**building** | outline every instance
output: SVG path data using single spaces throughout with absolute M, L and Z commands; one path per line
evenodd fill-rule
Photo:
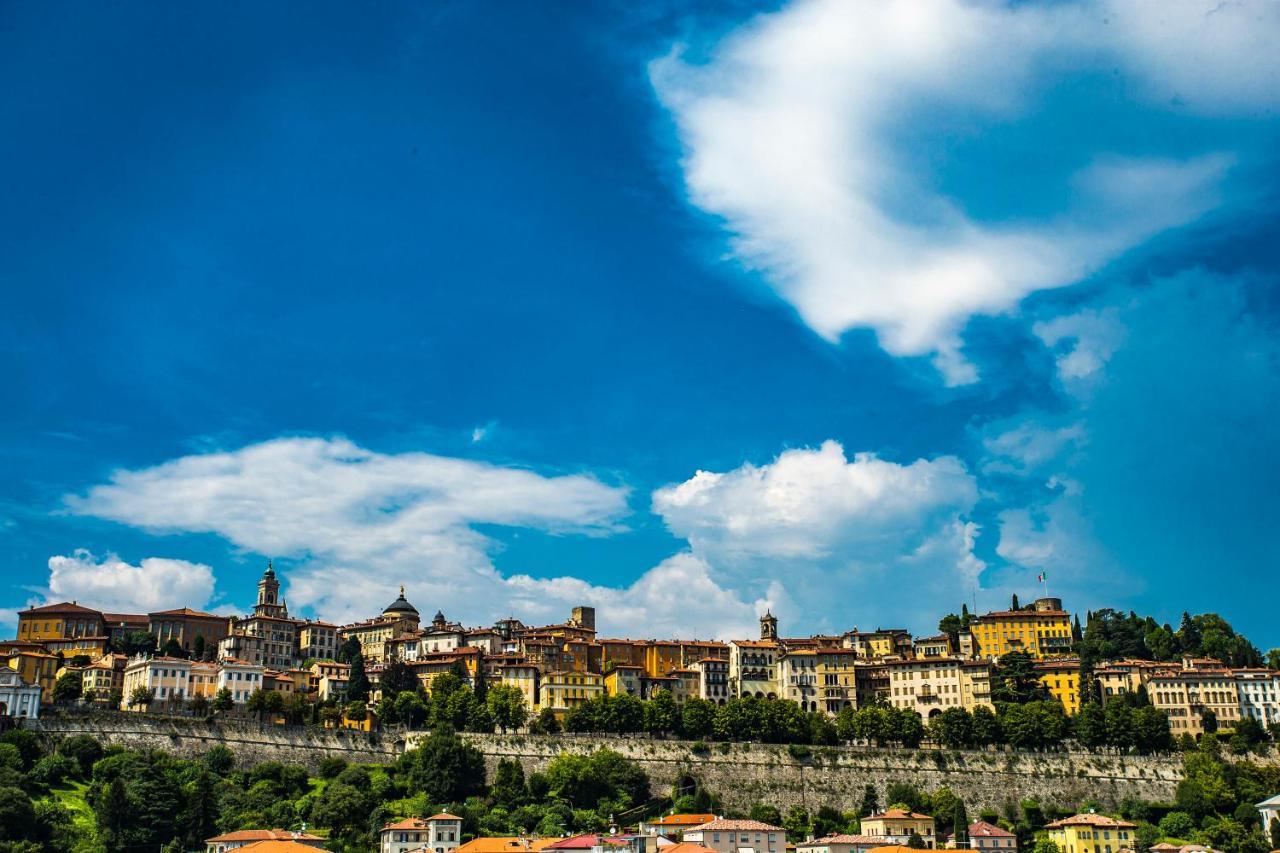
M 698 697 L 722 706 L 729 697 L 728 687 L 729 671 L 729 663 L 727 659 L 713 658 L 701 658 L 690 665 L 690 669 L 699 673 L 700 683 Z
M 106 633 L 110 642 L 120 644 L 126 641 L 131 634 L 146 633 L 149 629 L 149 619 L 147 614 L 134 614 L 102 613 L 105 634 Z
M 0 717 L 23 718 L 36 718 L 39 714 L 42 696 L 42 691 L 39 685 L 27 682 L 15 670 L 8 668 L 0 668 Z
M 385 661 L 385 645 L 387 641 L 407 633 L 415 632 L 419 629 L 420 616 L 418 610 L 406 600 L 403 585 L 398 598 L 389 605 L 379 617 L 339 628 L 339 639 L 341 643 L 353 638 L 360 644 L 362 654 L 366 662 L 375 663 Z
M 511 662 L 498 664 L 496 670 L 496 681 L 503 684 L 516 687 L 521 693 L 527 708 L 531 711 L 537 707 L 538 701 L 538 673 L 537 668 L 525 663 Z
M 462 818 L 448 813 L 440 813 L 427 818 L 410 818 L 387 824 L 380 831 L 379 853 L 409 853 L 413 851 L 426 851 L 430 853 L 451 853 L 461 844 Z
M 302 661 L 333 659 L 337 656 L 338 642 L 338 626 L 325 622 L 308 620 L 297 625 L 298 656 Z
M 889 701 L 894 707 L 914 710 L 926 719 L 935 716 L 950 707 L 972 708 L 980 705 L 992 707 L 990 699 L 990 666 L 984 662 L 964 661 L 954 658 L 914 659 L 886 661 L 884 665 L 888 672 L 890 692 Z
M 868 660 L 882 660 L 892 658 L 907 658 L 912 656 L 913 650 L 912 636 L 906 629 L 880 629 L 870 632 L 862 632 L 855 629 L 844 634 L 841 639 L 841 647 L 853 649 L 859 657 Z
M 51 702 L 58 669 L 61 663 L 57 656 L 45 652 L 39 643 L 18 643 L 9 645 L 0 650 L 0 656 L 4 657 L 9 669 L 17 673 L 25 683 L 35 685 L 41 689 L 43 702 Z
M 264 688 L 264 669 L 261 665 L 245 661 L 225 659 L 220 662 L 217 673 L 217 693 L 224 689 L 228 690 L 233 701 L 238 704 L 245 702 L 255 692 Z
M 1280 820 L 1280 795 L 1276 795 L 1256 804 L 1255 808 L 1259 811 L 1264 837 L 1270 838 L 1270 828 L 1273 821 Z
M 188 695 L 192 662 L 180 658 L 161 656 L 150 657 L 139 655 L 128 662 L 124 670 L 122 686 L 121 710 L 147 711 L 153 703 L 171 704 L 185 701 Z M 151 702 L 146 705 L 132 705 L 135 692 L 140 689 L 151 690 Z
M 1079 710 L 1082 702 L 1081 677 L 1081 664 L 1078 658 L 1061 658 L 1036 661 L 1036 669 L 1039 674 L 1039 682 L 1046 687 L 1052 697 L 1060 702 L 1068 715 L 1075 715 Z
M 1145 688 L 1151 676 L 1158 672 L 1169 668 L 1170 664 L 1141 660 L 1121 660 L 1106 662 L 1094 668 L 1093 679 L 1097 694 L 1104 704 L 1115 696 L 1133 693 Z
M 17 639 L 21 641 L 37 641 L 87 637 L 101 637 L 105 635 L 102 612 L 78 605 L 75 601 L 40 606 L 19 611 Z
M 912 812 L 898 808 L 890 808 L 884 812 L 863 818 L 860 826 L 862 834 L 882 839 L 882 843 L 906 845 L 913 834 L 918 835 L 928 849 L 938 848 L 934 818 L 928 815 Z
M 952 647 L 950 638 L 946 633 L 929 637 L 918 638 L 913 641 L 913 656 L 917 658 L 939 658 L 952 656 L 955 652 Z
M 1043 598 L 1035 601 L 1031 608 L 1008 611 L 996 611 L 970 619 L 969 631 L 972 635 L 977 658 L 996 659 L 1010 652 L 1023 651 L 1038 659 L 1065 656 L 1070 652 L 1073 641 L 1070 615 L 1062 609 L 1061 599 Z
M 206 853 L 225 853 L 266 841 L 287 841 L 315 849 L 324 849 L 324 839 L 303 832 L 280 829 L 251 829 L 230 832 L 206 839 Z
M 637 831 L 642 835 L 660 835 L 678 839 L 685 830 L 709 823 L 716 819 L 715 814 L 679 813 L 673 813 L 646 821 L 642 820 L 638 823 Z
M 684 831 L 682 836 L 684 843 L 693 843 L 723 853 L 785 853 L 786 847 L 785 831 L 779 827 L 753 820 L 719 819 Z
M 1133 848 L 1135 824 L 1102 815 L 1086 813 L 1050 822 L 1045 827 L 1050 839 L 1056 843 L 1061 853 L 1115 853 Z
M 821 710 L 831 715 L 837 714 L 845 707 L 857 707 L 857 667 L 858 655 L 857 650 L 829 645 L 787 651 L 779 663 L 779 679 L 782 698 L 797 702 L 805 712 Z
M 96 702 L 108 702 L 110 697 L 122 693 L 124 669 L 128 661 L 127 656 L 122 654 L 108 654 L 93 662 L 82 671 L 82 691 L 85 696 L 92 695 Z
M 604 694 L 604 678 L 596 673 L 578 672 L 555 672 L 543 676 L 539 690 L 539 707 L 550 708 L 560 716 L 572 708 Z
M 478 837 L 460 845 L 454 853 L 539 853 L 548 846 L 563 839 L 555 837 Z
M 731 697 L 778 698 L 780 692 L 778 664 L 784 650 L 777 638 L 777 618 L 768 612 L 760 618 L 761 630 L 761 640 L 737 640 L 729 642 L 729 658 L 728 689 Z
M 1151 703 L 1169 717 L 1171 733 L 1175 738 L 1186 733 L 1198 738 L 1204 731 L 1204 720 L 1207 713 L 1211 712 L 1220 728 L 1232 728 L 1240 718 L 1241 712 L 1239 692 L 1234 675 L 1230 669 L 1220 666 L 1209 666 L 1186 658 L 1181 669 L 1168 669 L 1154 673 L 1148 680 L 1147 691 Z
M 967 832 L 969 849 L 984 851 L 1017 851 L 1017 838 L 1014 833 L 987 822 L 979 820 L 969 825 Z
M 818 839 L 800 842 L 795 845 L 796 853 L 865 853 L 874 849 L 885 846 L 885 839 L 877 836 L 863 835 L 837 834 Z
M 187 652 L 191 652 L 196 646 L 197 637 L 202 638 L 200 645 L 209 649 L 215 648 L 229 633 L 229 618 L 194 610 L 186 607 L 148 613 L 149 631 L 155 636 L 157 649 L 162 650 L 171 639 Z
M 603 677 L 604 686 L 606 695 L 613 696 L 619 695 L 624 693 L 638 698 L 642 698 L 642 679 L 645 673 L 644 667 L 626 664 L 615 665 L 606 672 Z
M 1280 722 L 1280 672 L 1264 669 L 1250 669 L 1233 669 L 1233 674 L 1237 689 L 1241 717 L 1252 717 L 1264 726 Z

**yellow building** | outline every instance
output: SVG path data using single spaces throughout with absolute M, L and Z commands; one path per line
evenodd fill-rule
M 404 634 L 418 631 L 420 619 L 419 611 L 405 599 L 403 586 L 401 586 L 399 597 L 385 609 L 382 615 L 373 619 L 345 626 L 338 631 L 339 643 L 354 639 L 360 643 L 362 655 L 367 663 L 382 662 L 386 659 L 385 646 L 387 642 Z
M 664 676 L 674 669 L 678 669 L 684 666 L 684 660 L 680 643 L 676 641 L 653 641 L 646 646 L 644 668 L 647 674 L 654 677 Z
M 113 695 L 123 691 L 123 672 L 128 658 L 122 654 L 109 654 L 100 658 L 82 670 L 83 693 L 87 695 L 91 692 L 96 702 L 107 703 Z
M 1053 698 L 1060 702 L 1068 715 L 1074 715 L 1079 711 L 1082 701 L 1080 660 L 1073 659 L 1058 659 L 1038 661 L 1036 665 L 1040 683 L 1046 687 Z
M 841 637 L 841 646 L 857 651 L 860 658 L 876 660 L 892 657 L 910 657 L 913 650 L 912 638 L 909 632 L 904 629 L 879 629 L 871 632 L 849 631 Z
M 1045 826 L 1050 840 L 1056 843 L 1061 853 L 1116 853 L 1133 847 L 1135 825 L 1102 815 L 1087 813 L 1051 822 Z
M 1152 704 L 1169 718 L 1171 733 L 1175 738 L 1185 733 L 1197 738 L 1204 732 L 1203 717 L 1207 711 L 1213 714 L 1222 729 L 1234 727 L 1241 719 L 1241 703 L 1234 673 L 1226 667 L 1198 665 L 1187 659 L 1179 670 L 1173 668 L 1151 675 L 1147 685 L 1148 695 Z
M 964 661 L 954 658 L 888 660 L 884 665 L 888 672 L 890 691 L 889 702 L 895 707 L 913 710 L 927 720 L 952 707 L 971 709 L 978 706 L 992 707 L 990 696 L 991 666 L 985 661 Z
M 104 635 L 103 618 L 101 612 L 78 605 L 74 602 L 64 602 L 23 610 L 18 613 L 18 641 L 38 641 L 85 637 L 100 637 Z
M 862 818 L 860 834 L 885 839 L 887 844 L 906 844 L 913 834 L 918 835 L 929 850 L 938 848 L 935 829 L 935 819 L 929 815 L 912 812 L 899 808 L 889 808 L 885 812 Z
M 42 702 L 52 702 L 52 694 L 61 660 L 56 656 L 42 651 L 28 650 L 12 651 L 7 657 L 7 663 L 10 669 L 15 670 L 26 684 L 38 685 L 42 692 Z
M 603 675 L 605 693 L 611 697 L 625 693 L 639 698 L 643 695 L 642 684 L 642 678 L 645 674 L 645 669 L 641 666 L 623 665 L 615 665 Z
M 515 687 L 520 690 L 528 710 L 532 711 L 537 707 L 538 685 L 538 672 L 535 666 L 523 663 L 507 663 L 498 667 L 497 674 L 498 683 Z
M 1095 668 L 1093 675 L 1104 704 L 1115 696 L 1133 693 L 1146 686 L 1152 675 L 1169 668 L 1171 664 L 1140 660 L 1121 660 L 1108 662 Z
M 970 626 L 976 656 L 992 660 L 1010 652 L 1023 651 L 1038 659 L 1068 656 L 1072 645 L 1072 628 L 1069 614 L 1062 609 L 1060 599 L 1038 599 L 1032 609 L 993 612 L 971 619 Z
M 541 708 L 550 708 L 559 716 L 571 708 L 589 701 L 604 694 L 604 681 L 602 676 L 594 673 L 572 672 L 557 672 L 544 675 L 540 687 L 539 703 Z
M 165 704 L 182 702 L 188 697 L 192 662 L 179 658 L 159 656 L 149 658 L 140 656 L 129 661 L 124 670 L 122 695 L 120 709 L 127 711 L 149 711 L 149 706 L 131 704 L 134 692 L 141 687 L 152 691 L 152 701 Z
M 787 652 L 779 662 L 779 679 L 782 698 L 797 702 L 805 712 L 821 710 L 833 715 L 838 714 L 842 708 L 857 705 L 857 687 L 856 662 L 860 654 L 853 648 L 806 648 Z
M 210 700 L 217 694 L 218 686 L 219 664 L 211 662 L 192 662 L 190 667 L 188 685 L 188 696 L 193 697 L 198 695 Z M 126 702 L 129 697 L 125 696 Z

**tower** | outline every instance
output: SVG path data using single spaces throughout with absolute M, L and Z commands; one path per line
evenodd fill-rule
M 776 617 L 772 615 L 771 611 L 767 611 L 766 614 L 760 617 L 760 636 L 761 640 L 770 641 L 776 641 L 778 636 L 777 629 L 778 622 Z
M 256 615 L 279 617 L 287 617 L 287 608 L 279 596 L 280 585 L 275 573 L 272 562 L 269 560 L 267 567 L 258 583 L 257 601 L 254 611 Z

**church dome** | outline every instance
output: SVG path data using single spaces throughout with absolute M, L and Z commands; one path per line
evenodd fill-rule
M 384 610 L 384 615 L 409 615 L 418 616 L 418 610 L 411 604 L 406 599 L 404 595 L 404 587 L 401 585 L 399 597 Z

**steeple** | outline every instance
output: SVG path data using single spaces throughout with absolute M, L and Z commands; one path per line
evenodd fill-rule
M 776 640 L 778 636 L 778 621 L 776 617 L 772 615 L 771 610 L 767 610 L 765 615 L 760 617 L 760 636 L 761 640 L 770 641 Z
M 255 614 L 282 618 L 287 617 L 287 610 L 280 596 L 280 584 L 274 571 L 273 562 L 269 559 L 267 566 L 257 585 L 257 601 L 254 610 Z

